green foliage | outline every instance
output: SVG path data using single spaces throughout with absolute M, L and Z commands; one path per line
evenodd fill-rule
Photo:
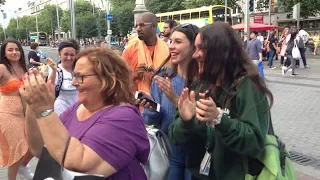
M 40 13 L 38 17 L 38 22 L 39 30 L 46 32 L 47 34 L 51 34 L 58 28 L 57 23 L 56 5 L 46 5 L 45 7 Z M 61 20 L 61 16 L 63 13 L 62 9 L 60 7 L 59 10 L 59 20 Z
M 174 0 L 176 1 L 168 0 L 160 0 L 162 1 L 156 0 L 149 0 L 146 2 L 146 6 L 148 10 L 154 13 L 160 13 L 174 11 L 185 9 L 183 2 L 186 0 Z
M 0 0 L 0 4 L 5 4 L 6 0 Z
M 114 16 L 114 20 L 111 23 L 111 27 L 114 33 L 112 34 L 117 35 L 125 35 L 132 29 L 134 22 L 133 23 L 134 17 L 132 10 L 133 11 L 135 6 L 134 3 L 131 2 L 131 3 L 128 2 L 119 7 L 116 7 L 112 8 L 111 12 Z M 106 26 L 105 26 L 106 28 L 108 27 Z
M 295 4 L 300 3 L 301 5 L 300 9 L 301 15 L 301 17 L 316 16 L 317 16 L 318 13 L 320 13 L 320 1 L 318 0 L 289 0 L 291 1 L 283 0 L 279 0 L 278 3 L 279 7 L 283 9 L 284 9 L 285 12 L 292 12 L 293 9 L 292 9 Z

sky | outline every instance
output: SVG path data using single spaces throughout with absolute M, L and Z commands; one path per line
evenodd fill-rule
M 29 0 L 6 0 L 6 4 L 1 6 L 1 10 L 4 10 L 4 13 L 7 13 L 7 18 L 4 22 L 3 20 L 3 16 L 1 14 L 0 20 L 2 24 L 3 22 L 6 27 L 9 21 L 12 17 L 16 17 L 15 12 L 16 9 L 21 8 L 23 9 L 27 7 L 27 1 Z

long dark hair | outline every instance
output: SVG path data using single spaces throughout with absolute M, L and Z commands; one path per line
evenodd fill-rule
M 190 43 L 190 45 L 195 51 L 195 44 L 194 46 L 195 39 L 199 31 L 199 29 L 197 26 L 190 24 L 181 24 L 173 29 L 172 33 L 176 31 L 185 34 Z M 197 61 L 193 60 L 191 60 L 187 70 L 187 76 L 186 85 L 187 87 L 197 78 L 199 73 L 198 69 L 198 65 Z M 159 73 L 164 69 L 163 67 L 168 63 L 171 58 L 171 55 L 169 55 L 163 63 L 159 66 L 158 70 L 156 70 L 155 75 Z M 177 64 L 173 64 L 175 65 L 172 65 L 173 69 L 171 74 L 170 74 L 169 78 L 172 78 L 176 76 L 177 74 L 177 69 L 178 65 Z M 191 56 L 193 54 L 192 52 Z
M 13 68 L 11 63 L 10 60 L 8 60 L 5 54 L 6 52 L 6 50 L 5 50 L 8 43 L 15 43 L 17 45 L 20 52 L 20 55 L 19 64 L 25 73 L 26 71 L 27 73 L 27 69 L 26 62 L 24 52 L 20 43 L 17 41 L 13 39 L 6 39 L 8 40 L 4 40 L 2 46 L 1 44 L 0 64 L 4 64 L 5 65 L 7 69 L 11 74 L 16 73 Z
M 269 99 L 271 104 L 270 107 L 272 106 L 273 102 L 273 96 L 270 90 L 266 86 L 265 81 L 260 77 L 256 66 L 252 62 L 249 58 L 243 47 L 242 43 L 235 31 L 228 24 L 221 22 L 215 22 L 214 24 L 208 25 L 200 29 L 199 33 L 201 36 L 202 48 L 206 50 L 206 53 L 204 63 L 204 67 L 203 71 L 200 75 L 200 79 L 210 83 L 213 85 L 217 84 L 218 80 L 223 85 L 232 84 L 229 88 L 229 92 L 233 89 L 238 85 L 237 82 L 241 77 L 246 76 L 252 80 L 256 85 L 260 89 L 266 94 Z
M 298 29 L 296 27 L 292 27 L 291 29 L 290 27 L 289 34 L 291 35 L 290 40 L 294 40 L 296 37 L 298 33 Z

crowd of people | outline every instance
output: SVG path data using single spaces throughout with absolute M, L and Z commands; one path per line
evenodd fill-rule
M 248 42 L 247 53 L 240 38 L 229 24 L 218 22 L 200 28 L 191 24 L 178 24 L 171 20 L 166 22 L 164 37 L 160 38 L 157 33 L 157 17 L 152 13 L 148 12 L 140 15 L 136 20 L 137 36 L 129 40 L 122 54 L 118 51 L 101 45 L 81 50 L 75 41 L 64 41 L 59 44 L 58 50 L 59 60 L 53 60 L 48 56 L 44 61 L 37 57 L 37 44 L 31 44 L 31 50 L 28 60 L 35 67 L 28 70 L 21 44 L 14 40 L 5 40 L 1 46 L 0 63 L 0 167 L 8 166 L 8 180 L 15 180 L 18 173 L 29 179 L 43 179 L 54 176 L 54 173 L 61 173 L 61 168 L 73 175 L 85 175 L 113 180 L 146 180 L 147 176 L 145 165 L 149 160 L 150 146 L 145 125 L 152 125 L 165 133 L 169 138 L 173 154 L 169 158 L 169 171 L 166 180 L 207 180 L 211 179 L 224 180 L 244 179 L 248 174 L 254 177 L 260 174 L 264 166 L 257 157 L 263 153 L 270 122 L 270 112 L 273 102 L 273 95 L 260 75 L 255 62 L 262 60 L 261 52 L 263 44 Z M 37 168 L 35 174 L 31 173 L 27 163 L 34 157 L 39 158 L 39 165 L 46 151 L 51 156 L 52 162 Z M 134 96 L 136 92 L 142 93 L 147 98 L 160 104 L 160 109 L 156 112 L 145 99 L 138 99 Z M 39 66 L 46 64 L 51 68 L 47 79 Z M 247 161 L 249 172 L 242 166 Z M 51 169 L 49 174 L 45 174 L 42 169 Z M 253 31 L 252 40 L 257 39 Z M 297 37 L 291 32 L 291 39 Z M 249 50 L 258 47 L 253 53 Z M 60 168 L 54 169 L 56 163 Z

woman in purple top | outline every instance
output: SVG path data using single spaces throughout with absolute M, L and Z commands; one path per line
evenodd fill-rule
M 146 180 L 146 176 L 143 169 L 140 164 L 146 164 L 149 153 L 150 147 L 142 117 L 140 115 L 139 111 L 134 105 L 134 98 L 130 76 L 131 74 L 127 65 L 121 57 L 110 49 L 100 48 L 92 48 L 81 51 L 79 55 L 80 58 L 76 61 L 73 76 L 72 85 L 76 87 L 78 91 L 78 102 L 63 113 L 60 117 L 53 111 L 54 99 L 53 89 L 49 87 L 50 81 L 47 85 L 36 70 L 34 70 L 24 77 L 24 88 L 20 88 L 20 92 L 27 104 L 27 125 L 26 130 L 29 144 L 31 151 L 35 156 L 39 157 L 44 145 L 45 144 L 51 156 L 60 164 L 62 164 L 63 155 L 67 145 L 68 146 L 64 166 L 66 169 L 82 173 L 103 175 L 106 179 L 115 180 Z M 69 145 L 67 143 L 70 136 L 71 138 Z M 39 96 L 32 96 L 36 94 Z

